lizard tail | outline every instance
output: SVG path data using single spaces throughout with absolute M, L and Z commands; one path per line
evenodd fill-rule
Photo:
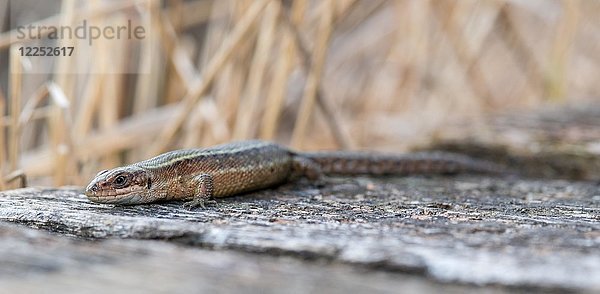
M 491 162 L 476 159 L 466 156 L 458 154 L 439 152 L 426 152 L 412 153 L 403 155 L 383 154 L 378 154 L 358 152 L 313 152 L 309 153 L 300 153 L 299 155 L 309 159 L 319 165 L 323 173 L 327 174 L 350 175 L 364 174 L 381 175 L 443 174 L 468 173 L 506 174 L 510 173 L 506 168 Z

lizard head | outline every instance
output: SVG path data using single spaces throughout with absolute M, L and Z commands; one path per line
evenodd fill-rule
M 149 173 L 142 168 L 134 166 L 127 166 L 113 169 L 100 171 L 86 188 L 85 193 L 89 200 L 99 203 L 120 204 L 133 204 L 144 203 L 150 191 L 151 183 L 151 179 Z

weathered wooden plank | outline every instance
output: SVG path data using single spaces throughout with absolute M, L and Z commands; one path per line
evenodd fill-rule
M 158 241 L 110 240 L 99 242 L 86 242 L 14 225 L 0 223 L 0 284 L 2 293 L 105 293 L 113 291 L 120 293 L 242 293 L 395 293 L 399 291 L 409 293 L 438 293 L 442 291 L 452 293 L 475 292 L 478 288 L 474 286 L 446 285 L 429 281 L 424 278 L 412 275 L 357 271 L 349 265 L 312 263 L 288 257 L 274 257 L 230 251 L 215 251 L 185 247 Z
M 90 203 L 77 189 L 27 189 L 8 191 L 0 194 L 0 220 L 23 224 L 63 234 L 93 239 L 105 238 L 158 239 L 199 248 L 224 249 L 329 261 L 333 263 L 352 264 L 361 268 L 387 272 L 406 272 L 430 277 L 434 281 L 517 287 L 600 290 L 600 187 L 594 183 L 540 180 L 504 179 L 485 177 L 462 176 L 450 178 L 432 177 L 333 179 L 319 189 L 301 182 L 273 190 L 220 200 L 218 205 L 204 210 L 188 211 L 182 208 L 180 203 L 171 203 L 122 207 Z
M 522 174 L 537 177 L 600 181 L 600 103 L 584 102 L 570 105 L 553 105 L 539 108 L 535 111 L 514 111 L 500 115 L 491 116 L 487 118 L 484 127 L 480 124 L 460 124 L 448 128 L 438 136 L 438 143 L 433 148 L 472 155 L 476 157 L 489 159 L 495 161 L 501 161 L 509 165 L 516 166 Z

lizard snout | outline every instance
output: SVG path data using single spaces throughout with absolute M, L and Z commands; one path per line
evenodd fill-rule
M 98 190 L 99 192 L 99 187 L 97 183 L 93 183 L 93 182 L 87 186 L 85 190 L 85 194 L 89 196 L 92 195 L 94 195 Z

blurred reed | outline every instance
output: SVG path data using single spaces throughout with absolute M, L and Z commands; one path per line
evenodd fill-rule
M 0 190 L 23 185 L 17 181 L 24 173 L 34 184 L 83 185 L 98 170 L 143 159 L 174 148 L 205 146 L 241 139 L 260 138 L 272 140 L 301 149 L 379 149 L 403 151 L 443 137 L 445 127 L 456 122 L 482 123 L 481 118 L 493 112 L 596 97 L 600 92 L 596 77 L 600 76 L 600 5 L 597 1 L 555 0 L 529 2 L 506 0 L 452 0 L 442 1 L 408 0 L 325 0 L 317 1 L 159 0 L 85 1 L 62 0 L 59 14 L 35 22 L 44 25 L 72 24 L 82 19 L 98 24 L 112 24 L 144 14 L 150 16 L 150 41 L 136 47 L 126 42 L 109 45 L 100 41 L 80 59 L 58 58 L 54 73 L 28 75 L 27 59 L 19 55 L 15 28 L 0 33 L 0 51 L 7 55 L 10 65 L 0 67 L 7 79 L 0 84 Z M 134 65 L 137 73 L 127 74 L 112 73 Z M 86 69 L 77 74 L 68 73 L 70 68 Z M 75 41 L 66 41 L 65 46 L 79 46 Z

